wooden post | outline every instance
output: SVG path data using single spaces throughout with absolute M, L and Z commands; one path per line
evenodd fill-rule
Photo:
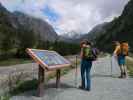
M 39 67 L 38 70 L 38 86 L 37 95 L 40 97 L 42 97 L 44 93 L 44 84 L 45 76 L 45 72 L 44 68 L 41 67 L 41 65 L 37 66 Z
M 59 88 L 60 86 L 60 81 L 61 71 L 62 70 L 58 69 L 56 71 L 56 88 Z
M 75 87 L 77 87 L 77 78 L 78 74 L 77 63 L 78 63 L 77 60 L 78 58 L 76 54 L 76 58 L 75 71 Z
M 112 60 L 114 60 L 114 56 L 111 56 L 111 77 L 113 76 L 113 61 Z

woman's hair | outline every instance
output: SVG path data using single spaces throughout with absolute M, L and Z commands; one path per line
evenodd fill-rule
M 81 48 L 83 44 L 90 45 L 91 47 L 91 42 L 89 40 L 85 39 L 80 42 L 80 46 Z

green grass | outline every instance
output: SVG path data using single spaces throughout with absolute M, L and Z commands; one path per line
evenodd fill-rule
M 21 93 L 23 93 L 27 91 L 34 90 L 36 90 L 38 85 L 38 80 L 37 79 L 34 79 L 30 80 L 24 80 L 26 81 L 22 80 L 24 81 L 19 81 L 17 85 L 15 86 L 17 87 L 15 87 L 7 93 L 5 95 L 1 96 L 0 95 L 0 100 L 10 100 L 11 97 L 17 95 Z
M 10 92 L 9 94 L 13 96 L 14 95 L 18 95 L 16 94 L 22 93 L 26 91 L 38 89 L 37 88 L 38 81 L 36 79 L 32 79 L 34 80 L 22 81 L 18 82 L 17 86 L 11 91 Z M 72 67 L 68 67 L 61 70 L 61 75 L 63 75 L 67 74 L 70 70 L 74 68 L 73 65 Z M 48 81 L 53 78 L 55 78 L 56 74 L 56 71 L 53 71 L 51 74 L 46 77 L 47 82 Z M 79 65 L 79 62 L 78 63 Z
M 8 66 L 20 64 L 31 63 L 33 62 L 33 60 L 27 59 L 21 59 L 13 58 L 9 58 L 11 59 L 4 60 L 0 60 L 0 67 L 3 66 L 1 67 L 6 66 L 4 67 Z M 74 60 L 72 66 L 74 64 L 75 66 L 75 62 Z M 79 58 L 77 62 L 78 64 L 79 62 Z
M 133 53 L 130 52 L 129 55 L 131 57 L 133 57 Z
M 7 66 L 14 65 L 27 63 L 31 63 L 32 61 L 33 60 L 25 59 L 18 59 L 12 58 L 14 59 L 1 60 L 0 62 L 0 66 Z
M 126 61 L 128 72 L 129 76 L 133 77 L 133 61 L 132 61 L 128 59 Z
M 18 94 L 23 93 L 27 91 L 34 90 L 36 90 L 38 86 L 38 80 L 36 79 L 32 79 L 34 80 L 30 80 L 22 81 L 18 82 L 17 86 L 14 88 L 13 87 L 13 91 L 12 89 L 8 94 L 10 95 L 10 97 Z M 56 74 L 56 71 L 52 72 L 48 77 L 46 77 L 47 82 L 48 81 L 53 78 L 55 78 Z M 61 75 L 64 75 L 68 73 L 71 69 L 72 68 L 63 68 L 65 69 L 61 70 Z M 4 96 L 2 97 L 7 98 L 7 96 Z M 2 99 L 5 100 L 9 100 L 7 99 Z
M 9 92 L 10 95 L 12 96 L 22 93 L 26 91 L 33 90 L 37 89 L 37 85 L 38 83 L 37 79 L 34 79 L 32 80 L 20 81 L 14 89 Z
M 10 100 L 10 96 L 8 95 L 3 95 L 5 96 L 0 96 L 0 100 Z

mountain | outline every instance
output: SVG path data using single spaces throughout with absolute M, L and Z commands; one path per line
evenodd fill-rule
M 45 21 L 40 19 L 34 18 L 28 15 L 18 12 L 10 12 L 0 4 L 0 59 L 6 59 L 12 57 L 28 57 L 25 51 L 26 48 L 45 48 L 49 49 L 48 45 L 51 43 L 52 43 L 58 39 L 58 35 L 57 34 L 52 27 L 52 26 Z
M 60 36 L 59 40 L 62 41 L 69 43 L 76 43 L 76 44 L 80 42 L 80 38 L 83 36 L 81 34 L 74 31 L 70 31 L 72 32 L 65 33 L 61 35 Z
M 74 33 L 70 33 L 62 34 L 64 35 L 60 36 L 60 40 L 71 43 L 80 43 L 80 41 L 84 40 L 82 39 L 87 39 L 93 42 L 94 44 L 95 42 L 95 40 L 99 37 L 106 32 L 106 27 L 107 27 L 109 23 L 108 22 L 104 22 L 104 23 L 96 25 L 91 31 L 85 34 L 76 33 L 72 32 Z
M 13 34 L 14 36 L 15 31 L 14 27 L 12 25 L 10 19 L 11 15 L 12 14 L 8 11 L 0 4 L 0 47 L 2 44 L 2 40 L 3 40 L 8 37 L 9 37 L 10 34 L 12 38 Z M 6 38 L 6 36 L 7 36 L 7 37 Z
M 60 36 L 67 38 L 72 39 L 74 39 L 72 38 L 77 39 L 81 37 L 81 34 L 77 32 L 73 31 L 71 31 L 66 33 L 65 33 L 62 35 Z
M 132 43 L 133 39 L 133 0 L 130 0 L 125 7 L 121 15 L 113 20 L 112 22 L 108 23 L 108 24 L 105 29 L 106 31 L 105 30 L 104 34 L 100 35 L 101 36 L 96 39 L 97 46 L 103 50 L 107 51 L 111 51 L 112 45 L 112 41 L 127 41 L 129 44 L 131 52 L 133 52 L 133 41 Z
M 106 28 L 108 24 L 108 22 L 104 22 L 104 23 L 96 25 L 91 31 L 86 34 L 85 34 L 79 37 L 81 38 L 77 41 L 80 41 L 84 39 L 87 39 L 93 42 L 95 42 L 96 37 L 97 38 L 106 32 Z
M 14 31 L 12 32 L 8 32 L 10 33 L 17 32 L 19 34 L 18 30 L 19 28 L 22 32 L 24 28 L 25 30 L 30 31 L 31 31 L 36 34 L 36 36 L 40 38 L 41 40 L 46 41 L 54 41 L 58 39 L 58 35 L 57 34 L 54 30 L 52 26 L 45 21 L 40 19 L 35 18 L 33 17 L 20 12 L 14 12 L 12 13 L 10 12 L 0 4 L 0 23 L 1 27 L 9 28 L 11 29 L 7 31 Z M 0 31 L 0 33 L 7 34 L 2 32 L 3 28 Z M 26 32 L 25 35 L 27 35 Z M 1 36 L 3 35 L 1 34 L 0 34 Z
M 21 26 L 29 29 L 33 31 L 35 33 L 40 35 L 38 36 L 40 36 L 42 40 L 47 41 L 45 40 L 54 41 L 58 39 L 58 35 L 57 34 L 54 30 L 52 26 L 45 21 L 44 21 L 40 19 L 34 18 L 23 13 L 19 12 L 14 12 L 13 15 L 17 17 L 16 18 L 18 22 Z

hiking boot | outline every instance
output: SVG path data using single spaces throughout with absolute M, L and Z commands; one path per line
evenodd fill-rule
M 81 86 L 79 86 L 79 89 L 85 89 L 85 87 Z
M 121 73 L 121 75 L 117 78 L 123 78 L 123 73 Z
M 120 74 L 119 78 L 124 78 L 125 74 L 121 72 L 121 76 Z
M 121 76 L 117 77 L 119 78 L 123 78 L 122 74 Z
M 126 78 L 127 76 L 125 72 L 123 74 L 123 78 Z
M 88 89 L 84 89 L 88 92 L 90 92 L 92 90 Z
M 126 78 L 127 77 L 126 73 L 122 73 L 120 77 L 119 75 L 119 78 Z
M 121 76 L 117 77 L 119 78 L 123 78 L 122 74 Z

